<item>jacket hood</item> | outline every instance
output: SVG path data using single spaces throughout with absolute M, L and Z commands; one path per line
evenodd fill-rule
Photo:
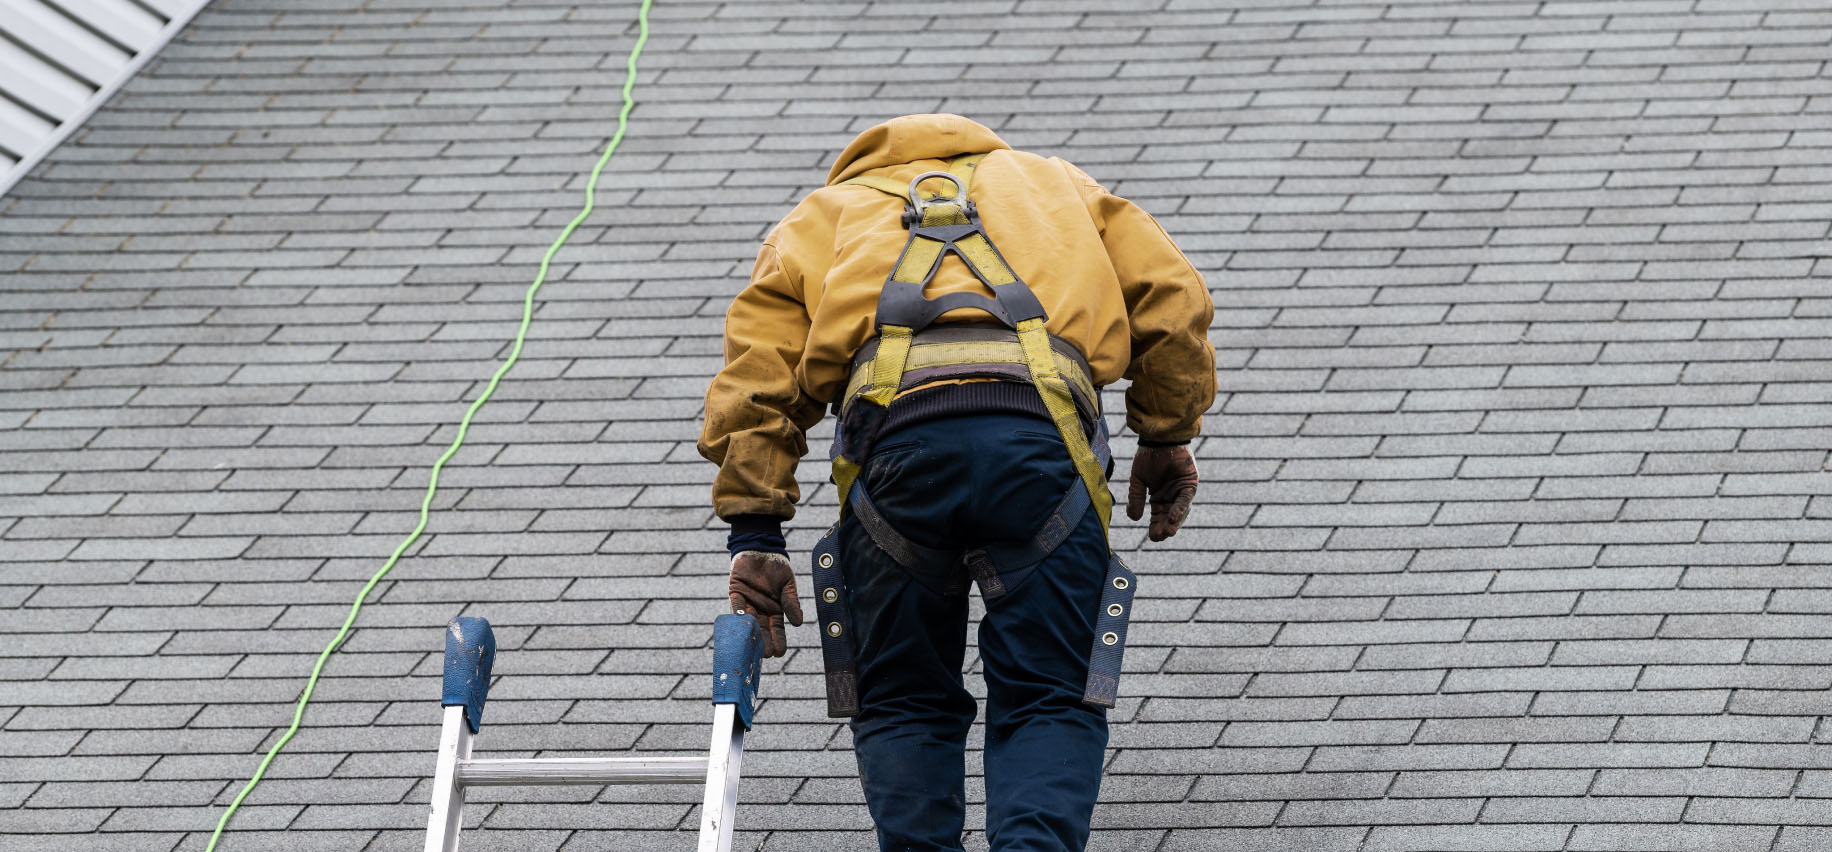
M 830 170 L 827 183 L 833 185 L 877 168 L 904 164 L 925 159 L 943 159 L 963 154 L 1009 149 L 1009 145 L 988 128 L 965 117 L 949 114 L 918 114 L 892 119 L 862 132 L 841 152 Z

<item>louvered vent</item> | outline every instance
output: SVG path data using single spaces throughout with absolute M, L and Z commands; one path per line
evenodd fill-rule
M 0 194 L 76 127 L 177 32 L 208 0 L 0 0 Z

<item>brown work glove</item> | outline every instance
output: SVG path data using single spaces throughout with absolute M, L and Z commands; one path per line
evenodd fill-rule
M 1141 519 L 1149 492 L 1150 518 L 1148 537 L 1153 542 L 1161 541 L 1175 535 L 1186 517 L 1198 485 L 1198 475 L 1194 461 L 1185 445 L 1157 446 L 1141 445 L 1132 463 L 1126 515 L 1133 520 Z
M 733 557 L 729 585 L 729 600 L 733 612 L 739 614 L 749 613 L 756 617 L 764 629 L 764 657 L 780 657 L 786 653 L 787 646 L 784 616 L 794 626 L 802 626 L 803 617 L 792 567 L 787 557 L 780 554 L 755 550 L 740 552 Z

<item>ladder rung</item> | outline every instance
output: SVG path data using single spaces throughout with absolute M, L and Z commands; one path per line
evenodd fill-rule
M 587 758 L 471 759 L 457 761 L 455 775 L 458 783 L 465 787 L 527 785 L 704 783 L 708 772 L 708 759 L 704 757 L 656 757 L 652 758 Z

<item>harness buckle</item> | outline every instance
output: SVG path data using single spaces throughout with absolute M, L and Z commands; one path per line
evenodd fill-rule
M 968 569 L 968 573 L 979 587 L 983 600 L 989 602 L 1003 596 L 1006 590 L 996 565 L 984 548 L 975 548 L 964 553 L 963 560 Z

